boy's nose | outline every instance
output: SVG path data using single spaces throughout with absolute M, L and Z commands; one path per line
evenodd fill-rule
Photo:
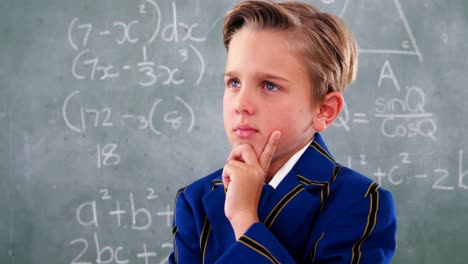
M 255 95 L 250 91 L 247 90 L 249 89 L 242 89 L 239 91 L 236 99 L 234 105 L 235 110 L 237 114 L 253 115 L 255 113 L 254 100 Z

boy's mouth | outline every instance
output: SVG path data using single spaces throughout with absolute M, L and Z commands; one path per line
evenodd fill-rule
M 258 132 L 258 130 L 246 124 L 244 124 L 237 126 L 234 130 L 235 134 L 240 138 L 248 138 L 252 136 Z

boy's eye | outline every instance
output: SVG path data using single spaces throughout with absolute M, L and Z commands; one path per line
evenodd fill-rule
M 270 91 L 278 90 L 278 88 L 274 83 L 266 81 L 264 84 L 264 88 Z
M 236 79 L 230 79 L 229 81 L 228 79 L 227 85 L 232 88 L 236 88 L 240 87 L 240 82 Z

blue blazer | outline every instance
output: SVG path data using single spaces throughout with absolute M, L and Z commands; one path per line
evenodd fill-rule
M 267 184 L 263 188 L 258 208 L 259 222 L 250 227 L 242 237 L 236 241 L 233 230 L 224 213 L 225 192 L 221 178 L 222 170 L 217 171 L 180 190 L 177 194 L 173 227 L 174 249 L 169 259 L 169 263 L 372 263 L 390 263 L 396 247 L 396 216 L 394 202 L 390 193 L 368 178 L 335 162 L 318 132 L 314 140 L 295 165 L 275 190 Z

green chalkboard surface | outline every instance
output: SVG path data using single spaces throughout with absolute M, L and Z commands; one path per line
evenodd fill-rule
M 164 263 L 172 249 L 171 227 L 175 192 L 181 187 L 221 167 L 230 149 L 224 134 L 222 123 L 222 101 L 225 52 L 222 43 L 221 28 L 224 14 L 236 1 L 202 0 L 81 0 L 77 1 L 41 0 L 2 0 L 0 4 L 0 264 L 59 263 L 75 264 L 116 263 Z M 354 32 L 360 47 L 359 79 L 345 92 L 346 106 L 338 121 L 323 134 L 338 161 L 371 177 L 393 193 L 397 204 L 398 222 L 398 249 L 393 263 L 466 263 L 468 256 L 468 127 L 466 102 L 468 98 L 468 2 L 464 0 L 443 1 L 427 0 L 309 0 L 321 9 L 341 16 Z

